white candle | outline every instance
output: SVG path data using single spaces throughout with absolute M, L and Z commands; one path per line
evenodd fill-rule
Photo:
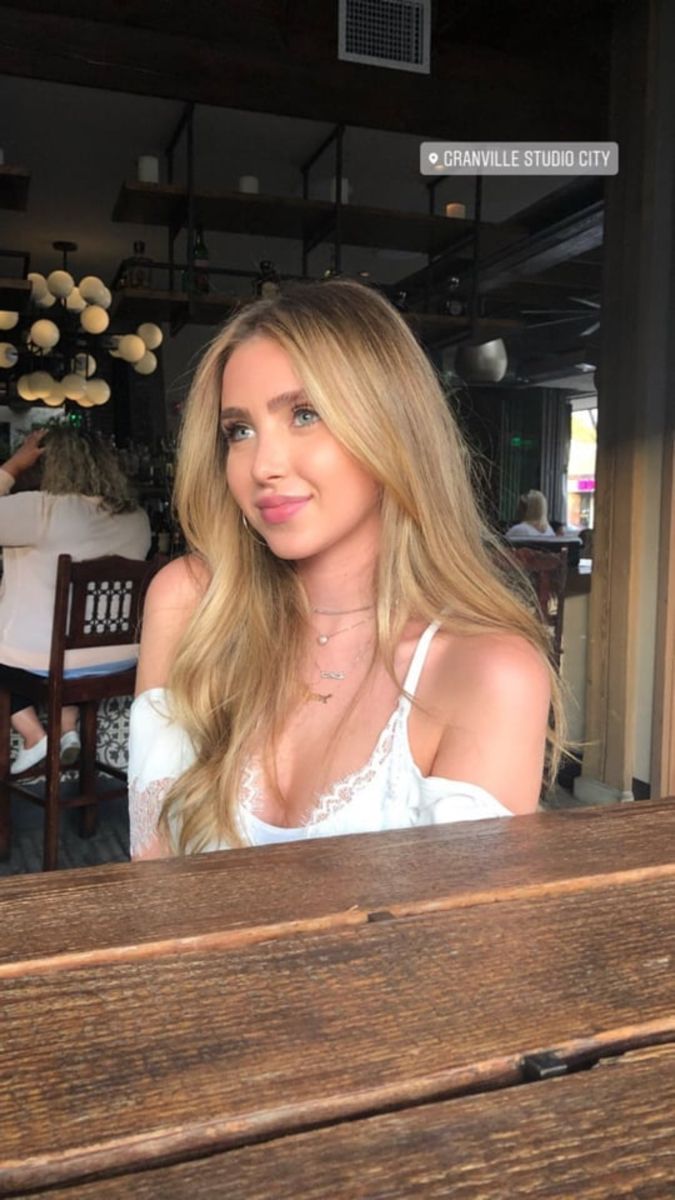
M 142 182 L 151 183 L 159 183 L 159 160 L 157 156 L 151 155 L 143 155 L 138 158 L 137 168 L 138 180 Z

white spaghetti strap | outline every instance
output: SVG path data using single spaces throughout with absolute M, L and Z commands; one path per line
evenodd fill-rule
M 414 696 L 427 655 L 430 644 L 435 634 L 440 627 L 440 623 L 436 621 L 431 623 L 422 634 L 415 649 L 403 686 L 404 691 Z

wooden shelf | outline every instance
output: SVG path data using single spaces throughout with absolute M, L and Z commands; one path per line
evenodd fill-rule
M 187 308 L 189 299 L 187 294 L 182 292 L 143 288 L 122 288 L 114 291 L 110 312 L 110 316 L 123 322 L 130 321 L 141 323 L 145 321 L 170 321 L 179 313 Z
M 181 291 L 171 291 L 140 288 L 123 288 L 114 292 L 111 308 L 111 317 L 123 322 L 164 321 L 209 325 L 222 323 L 243 303 L 247 302 L 246 298 L 239 298 L 225 293 L 191 294 Z
M 20 279 L 0 277 L 0 311 L 22 312 L 28 305 L 31 292 L 31 285 L 29 281 Z
M 27 205 L 28 193 L 31 176 L 29 171 L 24 168 L 0 165 L 0 208 L 21 211 L 25 210 Z
M 313 241 L 331 240 L 335 229 L 336 206 L 330 202 L 234 192 L 198 192 L 194 198 L 196 219 L 206 230 Z M 343 244 L 384 249 L 398 249 L 436 255 L 455 246 L 469 245 L 473 231 L 473 223 L 466 220 L 384 209 L 344 205 L 341 209 L 341 240 Z M 114 221 L 180 228 L 186 222 L 187 190 L 180 185 L 146 184 L 132 181 L 122 184 L 113 212 Z M 499 231 L 496 241 L 500 244 L 513 238 L 515 230 L 502 226 L 483 226 L 486 231 Z M 495 248 L 495 238 L 489 238 L 485 251 Z
M 111 316 L 120 322 L 139 323 L 149 320 L 171 322 L 180 324 L 217 325 L 224 322 L 240 308 L 252 302 L 253 297 L 214 292 L 190 295 L 185 292 L 148 289 L 124 288 L 113 292 Z M 469 318 L 411 312 L 403 314 L 414 333 L 428 345 L 448 344 L 459 339 L 469 331 L 470 323 Z M 523 328 L 523 323 L 516 320 L 486 317 L 479 320 L 478 331 L 485 340 L 515 334 Z

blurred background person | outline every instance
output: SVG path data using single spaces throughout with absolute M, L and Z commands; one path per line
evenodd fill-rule
M 58 556 L 67 553 L 76 561 L 113 554 L 143 560 L 149 552 L 151 533 L 147 514 L 138 506 L 127 478 L 122 471 L 114 447 L 98 433 L 81 430 L 69 424 L 56 424 L 32 433 L 0 468 L 0 544 L 3 556 L 3 576 L 0 591 L 0 682 L 3 665 L 44 676 L 48 674 Z M 11 774 L 19 774 L 34 768 L 46 758 L 47 733 L 29 699 L 12 693 L 12 726 L 23 739 L 23 746 L 12 763 Z M 82 649 L 65 652 L 65 676 L 97 674 L 129 668 L 137 658 L 137 645 L 102 649 Z M 61 762 L 66 765 L 76 760 L 80 747 L 75 706 L 62 709 Z M 19 479 L 39 466 L 42 477 L 39 489 L 9 494 Z
M 519 497 L 515 522 L 506 532 L 506 538 L 555 537 L 555 532 L 548 520 L 548 509 L 547 500 L 543 492 L 533 489 Z

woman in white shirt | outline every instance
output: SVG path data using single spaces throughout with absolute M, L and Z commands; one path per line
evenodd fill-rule
M 508 529 L 505 536 L 509 539 L 524 538 L 536 538 L 555 537 L 555 532 L 548 519 L 548 509 L 546 497 L 542 492 L 532 488 L 525 495 L 520 495 L 515 524 Z
M 434 370 L 399 314 L 373 288 L 340 280 L 306 285 L 243 309 L 210 345 L 195 376 L 182 434 L 176 482 L 179 518 L 192 552 L 162 570 L 149 588 L 131 725 L 129 773 L 132 856 L 137 858 L 532 811 L 537 805 L 546 764 L 553 770 L 561 740 L 559 691 L 543 630 L 528 603 L 510 588 L 499 545 L 480 520 L 472 492 L 467 454 Z M 552 702 L 555 728 L 547 728 Z
M 3 549 L 3 575 L 0 593 L 0 675 L 3 664 L 41 675 L 48 674 L 58 555 L 67 553 L 77 560 L 115 554 L 143 560 L 149 551 L 151 535 L 147 514 L 137 505 L 113 448 L 99 434 L 82 432 L 68 424 L 57 424 L 29 434 L 22 446 L 0 468 L 0 544 Z M 25 742 L 11 765 L 13 775 L 36 767 L 46 756 L 46 733 L 30 701 L 18 694 L 11 695 L 12 725 Z M 123 669 L 136 661 L 138 645 L 66 651 L 65 675 L 100 673 Z M 61 762 L 73 762 L 79 752 L 79 737 L 76 731 L 77 708 L 65 707 L 62 714 Z M 42 469 L 40 490 L 9 494 L 20 475 L 39 461 Z

